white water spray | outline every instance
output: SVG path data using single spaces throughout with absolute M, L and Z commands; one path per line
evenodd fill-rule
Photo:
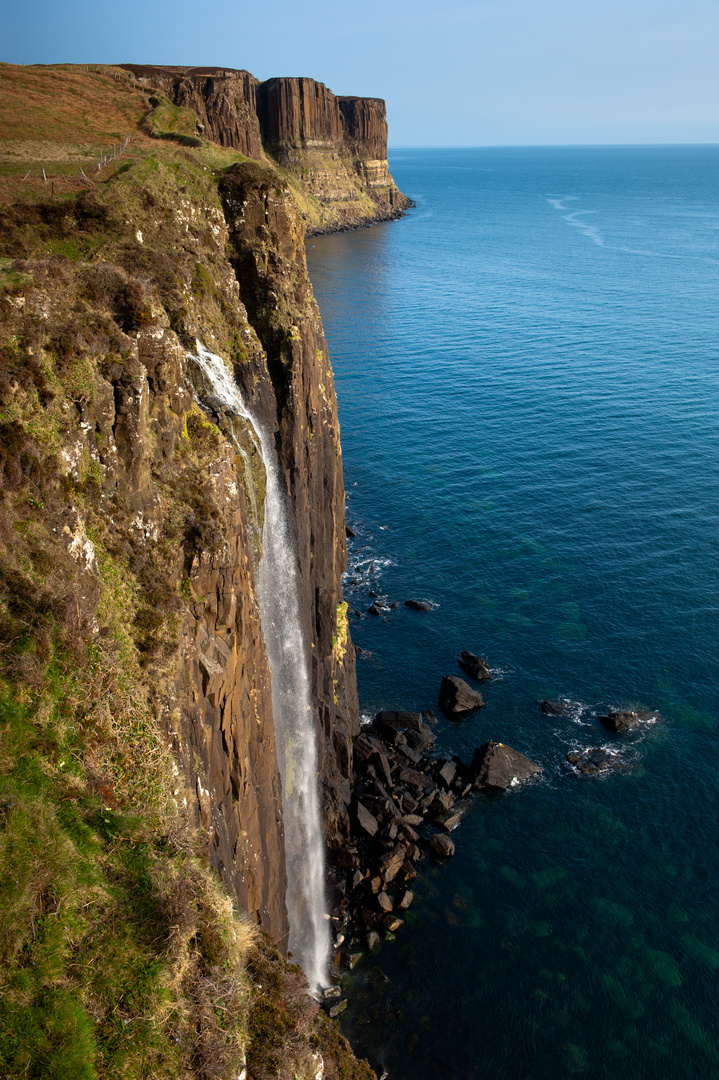
M 329 925 L 325 917 L 324 849 L 318 798 L 316 728 L 311 703 L 306 649 L 301 626 L 297 566 L 280 485 L 276 450 L 262 425 L 250 414 L 224 361 L 196 341 L 197 355 L 187 354 L 204 373 L 228 413 L 240 416 L 251 424 L 266 471 L 266 489 L 262 555 L 258 575 L 258 593 L 263 631 L 271 670 L 272 697 L 279 765 L 282 784 L 287 872 L 288 876 L 287 903 L 290 926 L 289 947 L 307 975 L 313 992 L 327 983 L 327 960 L 330 944 Z

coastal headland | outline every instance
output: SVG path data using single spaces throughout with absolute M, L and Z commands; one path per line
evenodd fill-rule
M 398 217 L 409 203 L 387 173 L 384 102 L 339 97 L 308 79 L 255 80 L 247 72 L 166 68 L 2 65 L 0 157 L 0 469 L 0 705 L 3 916 L 0 1072 L 59 1076 L 370 1077 L 329 1018 L 308 995 L 304 974 L 288 960 L 287 849 L 279 759 L 286 763 L 285 802 L 296 780 L 294 736 L 278 726 L 277 676 L 268 659 L 267 593 L 282 593 L 284 580 L 260 584 L 271 488 L 285 507 L 280 546 L 297 582 L 294 596 L 315 741 L 321 828 L 327 847 L 340 848 L 350 834 L 354 739 L 360 731 L 353 657 L 340 581 L 346 565 L 344 498 L 336 401 L 324 334 L 305 264 L 304 235 Z

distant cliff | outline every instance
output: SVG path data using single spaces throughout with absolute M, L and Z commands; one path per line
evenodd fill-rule
M 397 189 L 387 164 L 387 120 L 384 100 L 373 98 L 337 97 L 323 84 L 308 78 L 274 78 L 261 83 L 248 72 L 215 68 L 174 68 L 123 64 L 143 86 L 160 89 L 174 105 L 192 110 L 197 116 L 197 134 L 256 159 L 266 158 L 286 171 L 295 190 L 308 233 L 351 227 L 399 217 L 412 202 Z

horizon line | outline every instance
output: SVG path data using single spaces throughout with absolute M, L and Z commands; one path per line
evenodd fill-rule
M 630 148 L 714 147 L 719 147 L 719 141 L 713 142 L 677 142 L 618 142 L 598 143 L 592 142 L 582 143 L 488 143 L 456 144 L 400 144 L 388 145 L 388 151 L 411 150 L 487 149 L 605 149 Z

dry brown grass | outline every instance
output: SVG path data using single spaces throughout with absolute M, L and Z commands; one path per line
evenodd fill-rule
M 80 67 L 60 66 L 23 66 L 0 64 L 0 140 L 18 140 L 84 147 L 107 146 L 121 139 L 126 132 L 136 130 L 147 109 L 143 92 L 135 89 L 124 73 L 122 79 L 115 79 L 109 73 L 87 72 Z

